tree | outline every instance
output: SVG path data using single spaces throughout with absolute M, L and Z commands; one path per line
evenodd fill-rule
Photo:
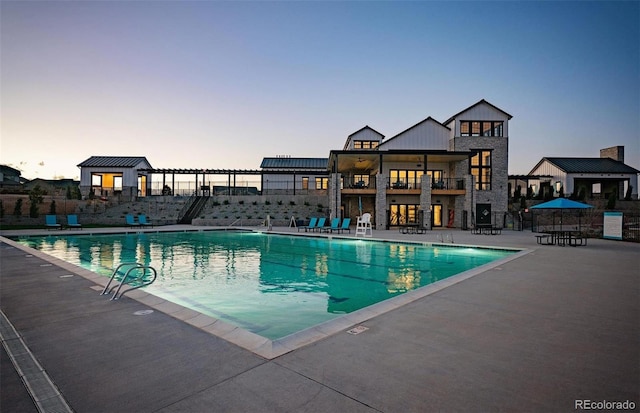
M 630 185 L 629 185 L 625 194 L 625 196 L 624 200 L 628 201 L 631 200 L 632 191 L 633 187 Z
M 0 200 L 0 218 L 1 220 L 4 216 L 4 212 L 5 214 L 4 207 L 3 202 L 4 201 Z
M 13 214 L 17 217 L 21 217 L 22 215 L 22 210 L 23 200 L 24 199 L 20 198 L 16 201 L 14 208 L 14 210 Z
M 34 218 L 38 217 L 39 209 L 39 204 L 43 203 L 44 198 L 43 196 L 43 192 L 39 185 L 37 185 L 29 192 L 30 210 L 30 217 Z
M 606 207 L 607 210 L 611 210 L 615 209 L 616 202 L 617 196 L 616 191 L 614 191 L 610 193 L 608 197 L 608 201 Z
M 66 199 L 72 199 L 72 194 L 71 187 L 69 186 L 67 186 L 66 191 Z
M 55 200 L 52 200 L 50 205 L 49 214 L 54 215 L 56 214 L 56 204 Z

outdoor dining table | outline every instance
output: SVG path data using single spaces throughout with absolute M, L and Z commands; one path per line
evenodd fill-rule
M 551 230 L 545 231 L 551 238 L 551 244 L 562 246 L 568 245 L 573 246 L 579 246 L 586 245 L 586 238 L 583 238 L 578 230 Z

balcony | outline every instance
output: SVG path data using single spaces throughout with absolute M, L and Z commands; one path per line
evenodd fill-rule
M 375 179 L 364 180 L 355 178 L 345 178 L 343 182 L 343 186 L 342 191 L 343 194 L 375 194 L 376 190 Z
M 465 184 L 465 180 L 462 178 L 447 178 L 436 181 L 434 180 L 431 184 L 432 194 L 437 195 L 463 195 L 466 193 Z

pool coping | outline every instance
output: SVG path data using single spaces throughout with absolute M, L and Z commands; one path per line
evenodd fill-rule
M 519 248 L 478 246 L 467 244 L 450 244 L 439 242 L 400 240 L 393 240 L 370 237 L 362 240 L 370 241 L 428 246 L 435 246 L 461 248 L 477 248 L 513 251 L 512 255 L 474 268 L 361 309 L 335 318 L 275 340 L 271 340 L 224 321 L 174 303 L 139 289 L 128 292 L 124 295 L 157 311 L 161 312 L 270 360 L 343 331 L 351 329 L 359 324 L 432 294 L 482 273 L 494 269 L 499 270 L 501 265 L 526 255 L 534 250 Z M 90 288 L 98 292 L 102 291 L 110 279 L 106 277 L 42 252 L 23 245 L 0 234 L 0 240 L 23 251 L 29 255 L 37 257 L 94 283 Z M 152 229 L 146 230 L 108 232 L 112 234 L 123 233 L 176 232 L 196 232 L 230 230 L 238 230 L 290 236 L 333 238 L 353 240 L 357 238 L 332 234 L 312 233 L 299 234 L 262 229 L 239 227 L 226 227 L 222 228 L 182 230 L 178 229 L 161 231 Z M 106 234 L 103 232 L 75 231 L 65 233 L 60 235 L 89 235 Z M 32 236 L 48 235 L 45 233 Z

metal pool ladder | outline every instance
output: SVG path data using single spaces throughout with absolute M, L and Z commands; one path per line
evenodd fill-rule
M 111 300 L 116 300 L 123 297 L 122 296 L 127 292 L 152 284 L 157 279 L 157 272 L 153 267 L 135 262 L 131 262 L 127 263 L 121 263 L 114 271 L 109 281 L 103 290 L 100 295 L 110 294 L 115 288 L 116 290 Z M 122 267 L 130 267 L 119 280 L 119 283 L 108 289 L 114 279 L 118 282 L 116 276 Z M 123 286 L 128 281 L 138 281 L 139 285 L 129 286 L 132 287 L 120 293 Z M 144 278 L 149 274 L 153 275 L 150 281 L 149 280 L 145 281 Z M 137 278 L 130 274 L 134 272 L 138 273 Z

